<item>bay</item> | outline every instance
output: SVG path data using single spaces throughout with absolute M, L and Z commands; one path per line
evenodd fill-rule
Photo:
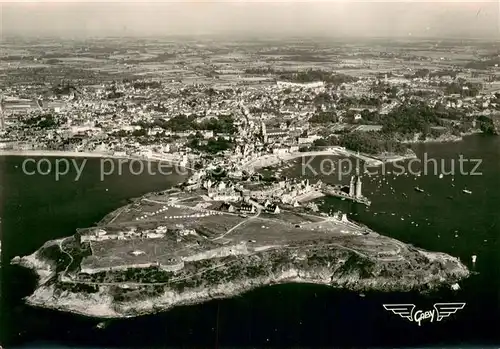
M 0 157 L 2 212 L 2 335 L 4 347 L 51 348 L 55 346 L 105 348 L 118 346 L 125 348 L 145 348 L 178 346 L 215 347 L 253 346 L 390 347 L 433 345 L 476 345 L 480 347 L 500 343 L 500 218 L 500 138 L 474 136 L 457 143 L 416 145 L 415 149 L 420 160 L 427 156 L 449 164 L 461 154 L 467 159 L 481 159 L 480 176 L 459 175 L 439 177 L 435 174 L 416 176 L 393 176 L 391 166 L 387 166 L 386 174 L 363 178 L 363 191 L 373 202 L 369 208 L 332 198 L 323 198 L 321 206 L 324 211 L 341 210 L 378 232 L 429 250 L 445 252 L 459 258 L 476 273 L 463 283 L 459 292 L 445 289 L 430 295 L 369 292 L 363 297 L 355 293 L 312 285 L 282 285 L 262 288 L 231 299 L 217 300 L 194 306 L 176 308 L 168 312 L 138 318 L 112 321 L 103 329 L 95 328 L 99 320 L 26 306 L 21 298 L 31 293 L 35 283 L 27 271 L 7 265 L 13 256 L 30 254 L 48 240 L 73 234 L 76 228 L 90 226 L 112 210 L 126 203 L 128 198 L 139 196 L 147 192 L 164 189 L 176 183 L 182 177 L 122 174 L 109 176 L 102 182 L 99 177 L 100 159 L 89 159 L 79 182 L 69 175 L 56 181 L 53 176 L 26 176 L 21 171 L 23 157 Z M 384 310 L 381 304 L 394 303 L 413 303 L 420 309 L 432 309 L 434 302 L 466 301 L 466 307 L 445 320 L 419 326 Z M 283 172 L 299 178 L 302 174 L 299 159 L 295 166 Z M 328 176 L 307 176 L 311 180 L 336 181 Z M 477 264 L 472 266 L 471 255 L 477 255 Z M 425 194 L 414 191 L 415 186 L 425 189 Z M 466 188 L 472 192 L 469 196 L 461 191 Z M 312 161 L 313 165 L 321 162 L 319 158 Z

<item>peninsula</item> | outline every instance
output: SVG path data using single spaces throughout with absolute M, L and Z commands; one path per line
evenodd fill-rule
M 295 205 L 260 203 L 248 196 L 238 202 L 229 202 L 213 191 L 202 188 L 188 191 L 175 188 L 163 192 L 151 193 L 139 198 L 107 215 L 95 227 L 80 229 L 71 237 L 47 242 L 32 255 L 14 258 L 12 262 L 34 270 L 39 276 L 38 288 L 25 300 L 31 305 L 102 318 L 130 317 L 163 311 L 176 306 L 205 302 L 211 299 L 231 297 L 258 287 L 284 283 L 312 283 L 358 291 L 372 290 L 391 291 L 427 290 L 459 281 L 469 275 L 467 268 L 456 258 L 444 254 L 422 250 L 377 233 L 359 224 L 349 221 L 344 214 L 327 215 L 315 213 L 314 204 Z
M 327 42 L 313 47 L 297 39 L 275 42 L 250 41 L 237 47 L 232 41 L 195 42 L 139 41 L 132 38 L 82 42 L 82 51 L 52 41 L 40 45 L 40 38 L 22 57 L 18 47 L 5 47 L 4 96 L 0 96 L 0 155 L 107 157 L 119 160 L 155 161 L 189 170 L 191 177 L 175 188 L 145 195 L 107 215 L 96 227 L 78 229 L 73 236 L 48 242 L 32 255 L 14 258 L 13 262 L 35 270 L 40 278 L 36 290 L 27 299 L 28 304 L 98 317 L 125 317 L 161 311 L 177 306 L 237 295 L 254 288 L 281 283 L 314 283 L 358 291 L 371 290 L 391 291 L 426 290 L 452 284 L 469 275 L 467 268 L 456 258 L 441 253 L 425 251 L 381 235 L 348 219 L 344 213 L 321 213 L 313 199 L 327 195 L 369 206 L 371 202 L 362 192 L 364 168 L 416 158 L 411 143 L 456 140 L 471 133 L 498 134 L 500 125 L 500 79 L 491 73 L 499 53 L 476 41 L 449 42 L 440 48 L 432 42 L 398 42 L 387 47 L 378 43 L 359 42 L 344 46 Z M 349 178 L 314 175 L 300 181 L 282 175 L 281 164 L 294 158 L 329 157 L 332 171 L 344 172 L 339 159 L 350 158 Z M 164 44 L 170 51 L 157 50 Z

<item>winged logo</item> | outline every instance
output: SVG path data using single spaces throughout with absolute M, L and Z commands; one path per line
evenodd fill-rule
M 388 310 L 395 314 L 407 319 L 411 322 L 416 322 L 420 327 L 422 320 L 429 320 L 429 322 L 440 321 L 444 318 L 450 316 L 455 313 L 459 310 L 465 307 L 466 303 L 435 303 L 433 310 L 422 311 L 422 310 L 415 311 L 416 306 L 413 304 L 383 304 L 384 309 Z
M 410 321 L 413 321 L 413 310 L 417 307 L 413 304 L 384 304 L 383 307 L 387 310 L 391 311 L 395 314 L 407 319 Z
M 444 317 L 448 317 L 452 314 L 456 313 L 459 310 L 464 308 L 466 304 L 467 303 L 436 303 L 434 306 L 435 309 L 437 314 L 437 321 L 441 321 Z

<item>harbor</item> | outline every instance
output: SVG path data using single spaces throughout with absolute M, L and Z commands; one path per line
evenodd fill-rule
M 350 193 L 346 193 L 346 192 L 342 190 L 346 187 L 344 186 L 338 185 L 332 186 L 334 185 L 324 185 L 322 188 L 323 193 L 326 195 L 343 199 L 369 206 L 371 205 L 371 201 L 367 198 L 361 195 L 351 195 Z
M 371 206 L 355 205 L 348 199 L 342 200 L 329 196 L 317 200 L 322 212 L 346 212 L 349 218 L 374 228 L 379 232 L 429 250 L 439 250 L 459 257 L 476 273 L 456 291 L 448 289 L 431 300 L 458 301 L 468 302 L 466 310 L 471 311 L 471 316 L 462 316 L 447 325 L 450 331 L 462 328 L 486 328 L 497 323 L 498 316 L 490 311 L 496 306 L 498 269 L 490 266 L 500 265 L 496 248 L 498 211 L 484 198 L 488 197 L 496 203 L 500 198 L 496 185 L 498 175 L 497 156 L 484 159 L 483 177 L 458 176 L 454 178 L 431 176 L 363 176 L 363 192 L 372 202 Z M 293 336 L 305 325 L 315 329 L 312 335 L 303 340 L 318 338 L 326 343 L 331 331 L 317 326 L 318 313 L 324 323 L 336 322 L 347 340 L 352 340 L 356 331 L 345 325 L 345 315 L 354 310 L 360 314 L 360 326 L 376 326 L 378 343 L 392 339 L 392 328 L 401 324 L 401 319 L 388 316 L 386 322 L 374 324 L 366 309 L 375 309 L 383 303 L 430 301 L 412 294 L 400 295 L 363 292 L 365 296 L 314 285 L 292 284 L 260 289 L 236 298 L 195 306 L 178 308 L 166 313 L 133 320 L 112 323 L 100 330 L 101 338 L 108 338 L 110 343 L 119 343 L 111 339 L 119 332 L 128 346 L 145 347 L 166 346 L 153 335 L 168 327 L 183 325 L 186 330 L 170 341 L 170 345 L 188 343 L 194 346 L 198 343 L 188 335 L 189 328 L 199 334 L 200 341 L 211 339 L 213 334 L 203 330 L 211 327 L 219 303 L 221 310 L 220 340 L 237 344 L 251 328 L 257 339 L 276 332 L 276 340 L 284 346 L 291 346 L 298 341 Z M 165 189 L 165 178 L 161 176 L 144 176 L 131 187 L 132 175 L 110 176 L 103 182 L 99 182 L 99 159 L 89 159 L 88 174 L 79 182 L 64 181 L 56 183 L 49 176 L 18 177 L 22 158 L 6 156 L 7 181 L 12 184 L 22 180 L 19 191 L 5 190 L 6 207 L 5 214 L 16 212 L 23 218 L 19 221 L 1 219 L 5 229 L 18 232 L 3 236 L 6 241 L 1 249 L 7 258 L 30 253 L 48 239 L 60 238 L 79 227 L 90 225 L 100 216 L 122 205 L 125 199 L 141 196 L 145 192 Z M 85 320 L 89 329 L 82 329 L 82 321 L 78 316 L 61 314 L 24 306 L 18 299 L 29 292 L 25 289 L 28 278 L 5 267 L 6 287 L 5 295 L 6 313 L 12 321 L 6 330 L 25 342 L 38 339 L 61 341 L 61 333 L 74 332 L 77 326 L 88 346 L 105 345 L 94 336 L 99 321 Z M 420 157 L 425 151 L 436 157 L 452 156 L 461 153 L 470 158 L 478 158 L 485 147 L 498 148 L 498 140 L 475 137 L 462 143 L 421 145 L 418 149 Z M 63 196 L 45 195 L 58 189 L 60 185 L 78 190 L 91 187 L 76 198 L 71 193 Z M 268 319 L 270 309 L 284 324 L 291 319 L 293 324 L 280 327 L 274 332 L 276 321 Z M 79 220 L 60 220 L 60 213 L 69 215 L 78 208 L 81 212 Z M 426 342 L 419 338 L 421 329 L 415 327 L 415 346 Z M 464 341 L 478 339 L 472 331 L 464 331 Z M 244 319 L 255 317 L 255 322 L 235 322 L 234 315 Z M 133 329 L 141 330 L 147 339 L 137 339 Z M 43 205 L 26 205 L 40 197 L 44 198 Z M 423 195 L 413 190 L 416 185 L 433 196 Z M 445 335 L 438 331 L 430 340 L 444 339 Z M 462 188 L 467 188 L 474 193 L 468 196 L 462 193 Z M 349 191 L 345 186 L 335 186 L 335 190 Z M 43 336 L 32 329 L 40 325 Z M 290 310 L 291 299 L 298 307 Z M 492 189 L 485 191 L 485 183 L 489 183 Z M 446 196 L 455 196 L 455 201 L 450 201 Z M 480 317 L 473 314 L 487 314 Z M 10 249 L 3 248 L 9 243 Z

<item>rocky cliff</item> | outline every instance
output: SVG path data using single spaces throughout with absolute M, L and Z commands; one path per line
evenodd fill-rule
M 296 248 L 262 251 L 256 254 L 222 257 L 211 261 L 209 268 L 191 268 L 192 272 L 166 283 L 131 282 L 101 283 L 63 281 L 56 276 L 55 265 L 51 269 L 53 277 L 47 281 L 47 263 L 41 250 L 30 256 L 17 259 L 16 263 L 36 270 L 42 269 L 40 276 L 45 276 L 33 294 L 27 298 L 27 302 L 32 305 L 103 318 L 118 318 L 135 316 L 163 311 L 176 306 L 199 303 L 216 298 L 228 298 L 256 288 L 268 285 L 287 283 L 312 283 L 358 291 L 372 290 L 389 291 L 428 290 L 441 286 L 452 284 L 470 275 L 468 269 L 457 259 L 445 254 L 425 251 L 401 244 L 402 252 L 399 256 L 388 256 L 377 259 L 367 257 L 357 251 L 333 246 L 302 249 L 298 246 Z

